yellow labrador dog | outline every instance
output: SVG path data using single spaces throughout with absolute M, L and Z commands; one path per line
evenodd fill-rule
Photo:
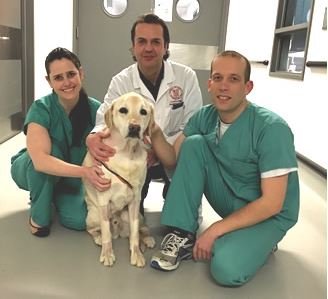
M 88 213 L 86 221 L 88 231 L 94 239 L 95 243 L 102 246 L 100 262 L 107 266 L 111 266 L 116 262 L 112 244 L 112 239 L 120 237 L 129 237 L 131 255 L 130 260 L 131 264 L 140 267 L 145 267 L 145 260 L 140 247 L 146 247 L 153 248 L 156 241 L 150 236 L 148 227 L 142 223 L 139 211 L 141 196 L 141 190 L 145 181 L 147 166 L 147 150 L 143 140 L 145 134 L 150 136 L 152 126 L 154 122 L 154 109 L 153 105 L 137 93 L 130 92 L 114 100 L 105 115 L 106 130 L 110 130 L 110 136 L 102 141 L 116 150 L 116 154 L 106 163 L 103 163 L 102 168 L 106 178 L 111 179 L 111 186 L 108 191 L 100 192 L 85 180 L 85 198 L 88 209 Z M 90 153 L 87 153 L 83 164 L 90 167 L 93 163 Z

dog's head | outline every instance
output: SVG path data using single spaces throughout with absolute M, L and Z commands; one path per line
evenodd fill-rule
M 114 126 L 124 138 L 134 138 L 143 139 L 144 134 L 151 136 L 151 130 L 153 126 L 154 122 L 154 108 L 153 104 L 148 101 L 140 95 L 134 92 L 130 92 L 121 96 L 113 101 L 110 107 L 105 114 L 105 123 L 110 130 Z

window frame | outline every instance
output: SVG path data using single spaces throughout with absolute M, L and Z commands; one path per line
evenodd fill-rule
M 294 79 L 300 80 L 304 80 L 304 76 L 309 43 L 312 21 L 315 0 L 311 0 L 309 19 L 308 21 L 300 24 L 284 26 L 285 17 L 287 13 L 288 0 L 279 0 L 274 37 L 269 75 L 275 77 Z M 304 47 L 304 61 L 301 72 L 297 73 L 295 72 L 283 71 L 279 70 L 279 64 L 281 60 L 282 55 L 286 55 L 282 49 L 283 41 L 285 36 L 289 36 L 302 31 L 306 31 L 306 35 Z

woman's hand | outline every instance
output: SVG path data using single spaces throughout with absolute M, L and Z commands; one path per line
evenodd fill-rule
M 108 190 L 111 186 L 111 180 L 107 179 L 102 177 L 104 174 L 101 168 L 95 165 L 94 166 L 88 167 L 84 167 L 84 178 L 88 180 L 90 184 L 92 184 L 98 191 L 102 192 Z

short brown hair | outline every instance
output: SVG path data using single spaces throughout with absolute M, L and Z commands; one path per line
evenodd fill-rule
M 246 63 L 245 74 L 244 72 L 245 78 L 245 83 L 249 81 L 250 80 L 251 68 L 249 60 L 243 55 L 237 52 L 237 51 L 230 50 L 226 50 L 222 52 L 217 54 L 213 59 L 211 63 L 211 73 L 209 74 L 212 74 L 212 68 L 214 60 L 219 57 L 233 57 L 243 59 Z

